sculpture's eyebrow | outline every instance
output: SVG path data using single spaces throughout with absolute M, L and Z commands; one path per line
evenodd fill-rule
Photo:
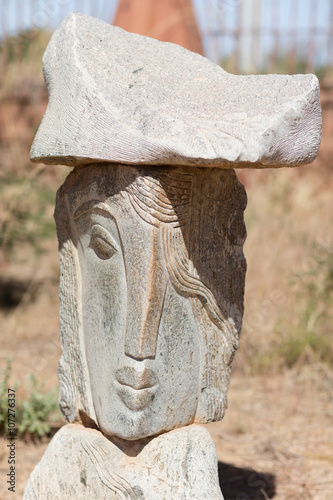
M 89 211 L 96 209 L 99 209 L 106 212 L 111 215 L 112 215 L 110 207 L 104 202 L 102 202 L 98 200 L 91 200 L 89 201 L 84 203 L 78 207 L 75 211 L 73 216 L 74 220 L 76 220 L 81 216 Z

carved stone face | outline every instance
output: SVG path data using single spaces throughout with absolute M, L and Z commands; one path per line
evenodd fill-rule
M 78 249 L 82 283 L 82 307 L 84 340 L 93 401 L 98 425 L 105 433 L 127 439 L 141 438 L 193 422 L 198 402 L 200 367 L 200 350 L 197 327 L 189 300 L 177 293 L 170 282 L 164 260 L 159 229 L 139 218 L 127 197 L 110 196 L 103 204 L 91 205 L 89 201 L 78 207 L 74 218 L 79 241 Z
M 203 423 L 221 419 L 224 413 L 232 359 L 237 346 L 242 317 L 245 265 L 242 248 L 245 236 L 243 216 L 246 200 L 244 191 L 233 172 L 214 169 L 160 167 L 156 169 L 147 167 L 138 168 L 106 164 L 78 168 L 69 176 L 57 195 L 56 218 L 60 245 L 61 271 L 60 293 L 61 303 L 60 321 L 63 347 L 63 355 L 59 363 L 60 406 L 67 419 L 71 421 L 87 415 L 107 434 L 130 440 L 138 439 L 196 422 Z

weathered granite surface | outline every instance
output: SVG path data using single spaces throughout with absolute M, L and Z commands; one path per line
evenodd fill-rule
M 25 500 L 94 500 L 120 500 L 124 499 L 159 500 L 223 500 L 218 481 L 215 446 L 207 430 L 195 425 L 166 433 L 154 438 L 135 443 L 130 446 L 119 440 L 107 440 L 99 430 L 86 428 L 78 424 L 69 424 L 58 432 L 47 449 L 42 460 L 33 471 L 25 491 Z
M 241 327 L 246 263 L 241 249 L 246 235 L 243 214 L 246 204 L 245 191 L 232 170 L 159 167 L 135 167 L 107 164 L 76 168 L 69 176 L 57 195 L 56 216 L 61 259 L 60 320 L 63 354 L 59 364 L 60 406 L 68 421 L 80 420 L 83 413 L 91 419 L 107 434 L 133 440 L 157 434 L 195 422 L 204 423 L 221 419 L 224 414 L 232 360 L 237 346 Z
M 286 76 L 282 75 L 246 76 L 231 75 L 210 61 L 179 46 L 132 34 L 85 15 L 75 13 L 68 16 L 53 35 L 43 59 L 45 76 L 50 98 L 48 108 L 31 150 L 31 160 L 47 163 L 76 165 L 99 161 L 108 161 L 133 164 L 219 166 L 233 168 L 237 162 L 243 167 L 265 167 L 302 164 L 313 160 L 318 150 L 321 133 L 321 116 L 318 79 L 313 75 Z
M 246 264 L 242 249 L 246 234 L 243 216 L 247 196 L 232 167 L 292 166 L 312 161 L 319 147 L 321 126 L 318 82 L 315 76 L 231 76 L 208 60 L 179 47 L 128 33 L 82 14 L 70 14 L 53 36 L 44 57 L 44 71 L 51 99 L 32 148 L 31 160 L 47 163 L 61 163 L 76 166 L 58 192 L 55 216 L 57 226 L 61 265 L 60 298 L 60 324 L 63 353 L 59 363 L 60 406 L 67 420 L 78 424 L 67 426 L 56 435 L 28 483 L 24 499 L 110 498 L 183 499 L 221 498 L 216 473 L 216 457 L 206 431 L 191 424 L 220 420 L 224 415 L 232 362 L 241 332 Z

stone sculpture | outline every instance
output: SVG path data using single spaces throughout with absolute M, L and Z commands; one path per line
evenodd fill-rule
M 24 499 L 107 498 L 220 499 L 215 449 L 207 431 L 195 424 L 220 420 L 224 415 L 232 360 L 238 345 L 242 319 L 246 264 L 242 248 L 246 236 L 243 215 L 247 196 L 232 167 L 268 167 L 299 165 L 313 160 L 319 147 L 321 128 L 318 82 L 314 76 L 231 76 L 209 61 L 178 46 L 135 35 L 80 14 L 70 14 L 54 34 L 43 59 L 44 70 L 50 97 L 48 108 L 31 149 L 31 160 L 52 164 L 62 163 L 75 167 L 57 193 L 56 218 L 61 264 L 60 300 L 60 321 L 63 355 L 59 363 L 60 407 L 70 424 L 58 431 L 39 465 L 34 470 L 25 491 Z

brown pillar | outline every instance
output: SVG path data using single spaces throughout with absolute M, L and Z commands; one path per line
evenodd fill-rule
M 202 43 L 191 0 L 119 0 L 119 3 L 113 24 L 122 28 L 128 31 L 151 37 L 163 41 L 171 42 L 182 46 L 194 52 L 204 55 Z

